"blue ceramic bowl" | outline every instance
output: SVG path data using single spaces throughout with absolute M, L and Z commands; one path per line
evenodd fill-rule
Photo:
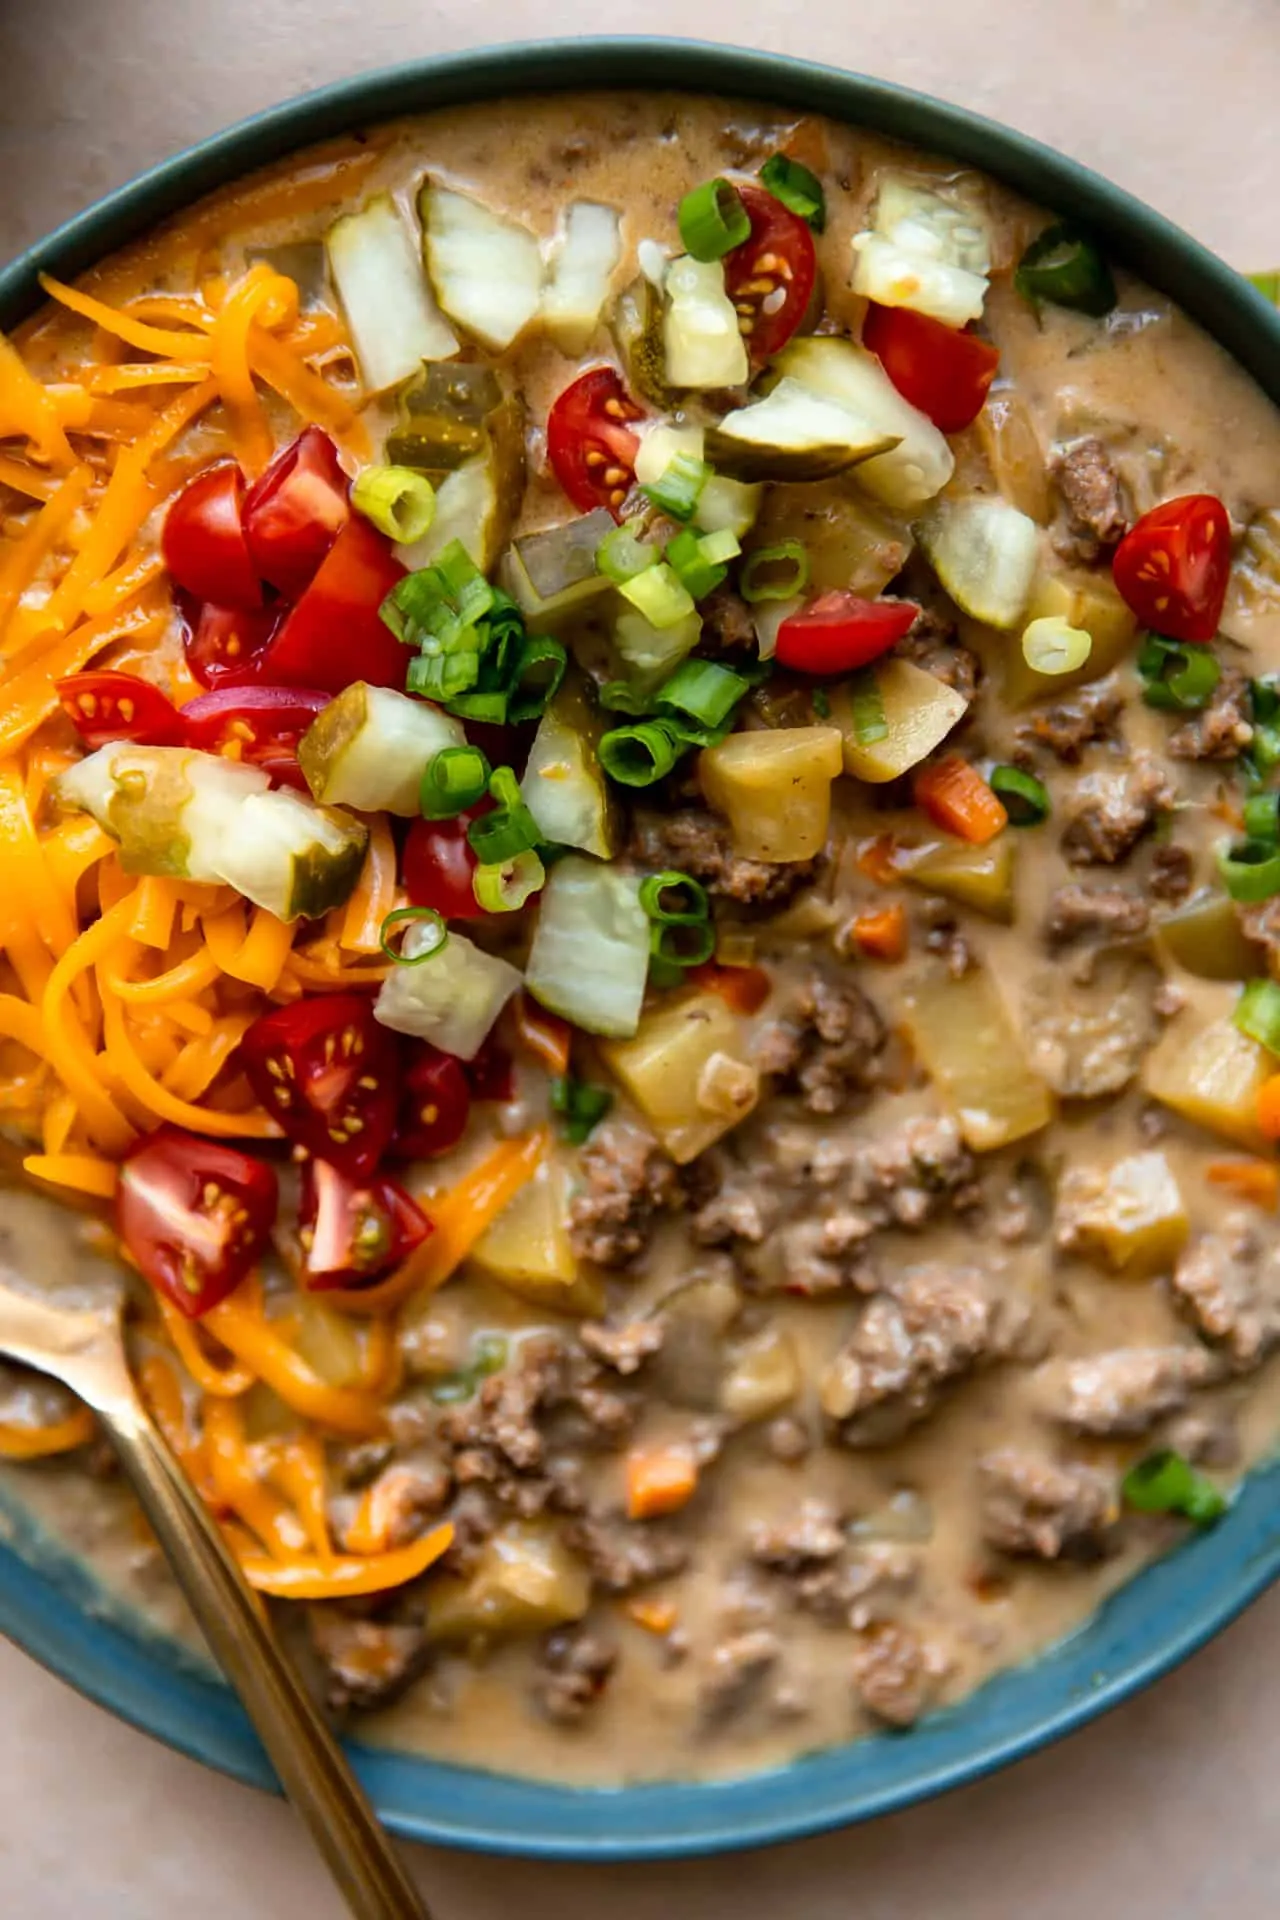
M 1225 1520 L 1141 1574 L 1074 1637 L 1027 1668 L 1010 1671 L 907 1735 L 885 1735 L 801 1759 L 787 1768 L 734 1781 L 597 1791 L 548 1786 L 374 1750 L 352 1742 L 351 1755 L 388 1825 L 406 1837 L 497 1852 L 575 1859 L 668 1858 L 786 1840 L 884 1813 L 977 1778 L 1079 1727 L 1169 1670 L 1225 1625 L 1280 1573 L 1280 1466 L 1255 1472 Z M 1243 279 L 1166 220 L 1087 170 L 1022 136 L 952 107 L 877 81 L 791 60 L 680 41 L 617 39 L 501 47 L 407 66 L 342 83 L 268 112 L 165 163 L 68 223 L 0 273 L 0 327 L 10 328 L 39 302 L 38 271 L 71 277 L 205 192 L 305 145 L 388 117 L 450 104 L 590 86 L 658 87 L 741 96 L 829 115 L 983 167 L 1036 201 L 1086 223 L 1117 257 L 1174 298 L 1224 344 L 1280 403 L 1280 317 Z M 119 1716 L 212 1766 L 260 1787 L 275 1784 L 262 1752 L 232 1696 L 165 1644 L 144 1636 L 102 1602 L 86 1572 L 49 1550 L 20 1513 L 9 1512 L 0 1554 L 0 1628 L 43 1663 Z

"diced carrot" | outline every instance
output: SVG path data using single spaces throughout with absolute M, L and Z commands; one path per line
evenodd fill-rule
M 640 1596 L 630 1600 L 625 1604 L 624 1611 L 635 1624 L 656 1635 L 669 1633 L 679 1616 L 674 1602 Z
M 688 972 L 687 979 L 691 984 L 716 993 L 738 1014 L 749 1017 L 758 1012 L 772 992 L 772 979 L 766 970 L 758 966 L 727 966 L 709 962 Z
M 1280 1202 L 1280 1165 L 1265 1160 L 1240 1158 L 1209 1162 L 1206 1168 L 1206 1176 L 1210 1182 L 1240 1199 L 1248 1201 L 1267 1211 L 1275 1211 Z
M 994 838 L 1008 823 L 1008 815 L 999 798 L 972 765 L 956 754 L 950 754 L 921 770 L 914 781 L 914 795 L 917 805 L 939 826 L 973 844 L 982 845 Z
M 905 957 L 908 947 L 908 928 L 906 910 L 900 902 L 885 908 L 856 916 L 852 923 L 853 936 L 860 951 L 868 957 L 888 962 L 899 962 Z
M 542 1009 L 526 994 L 521 994 L 515 1002 L 512 1016 L 515 1039 L 522 1051 L 538 1060 L 554 1075 L 563 1075 L 568 1072 L 573 1030 L 566 1021 Z
M 1261 1132 L 1268 1140 L 1280 1140 L 1280 1072 L 1267 1078 L 1259 1090 L 1257 1098 L 1257 1121 Z
M 856 858 L 856 864 L 860 873 L 878 884 L 885 885 L 891 884 L 900 878 L 897 862 L 898 845 L 892 834 L 882 834 L 860 845 Z
M 628 1452 L 625 1464 L 626 1499 L 628 1516 L 637 1520 L 671 1513 L 685 1506 L 695 1492 L 698 1482 L 698 1467 L 688 1449 L 677 1445 L 636 1447 Z

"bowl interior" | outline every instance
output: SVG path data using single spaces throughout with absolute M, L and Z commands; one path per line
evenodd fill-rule
M 1008 1672 L 906 1736 L 883 1735 L 741 1780 L 592 1791 L 539 1784 L 351 1745 L 357 1766 L 384 1819 L 406 1837 L 495 1851 L 566 1858 L 670 1857 L 783 1840 L 890 1811 L 1004 1765 L 1096 1716 L 1185 1657 L 1280 1575 L 1279 1466 L 1254 1473 L 1226 1520 L 1139 1575 L 1075 1636 L 1030 1666 Z M 500 47 L 360 77 L 266 113 L 164 164 L 71 221 L 0 272 L 0 327 L 12 327 L 39 303 L 39 271 L 71 277 L 209 190 L 307 144 L 389 117 L 457 103 L 590 86 L 645 87 L 720 93 L 828 114 L 986 169 L 1034 200 L 1088 225 L 1117 257 L 1184 306 L 1280 401 L 1280 317 L 1240 276 L 1170 223 L 1097 176 L 1030 140 L 961 110 L 874 80 L 795 61 L 687 42 L 623 39 Z M 6 1496 L 0 1500 L 0 1629 L 93 1699 L 183 1751 L 254 1785 L 273 1785 L 265 1758 L 234 1698 L 171 1647 L 104 1605 L 90 1575 L 40 1537 L 31 1519 Z

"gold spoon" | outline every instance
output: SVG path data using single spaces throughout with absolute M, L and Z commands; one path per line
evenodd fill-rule
M 126 1365 L 120 1328 L 118 1287 L 96 1290 L 92 1307 L 55 1304 L 56 1291 L 29 1292 L 5 1282 L 17 1276 L 0 1277 L 0 1351 L 64 1382 L 98 1415 L 204 1635 L 250 1717 L 290 1801 L 303 1820 L 357 1920 L 430 1920 L 424 1906 L 331 1732 L 283 1654 L 221 1533 L 140 1401 Z

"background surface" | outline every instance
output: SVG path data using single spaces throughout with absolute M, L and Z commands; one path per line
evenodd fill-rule
M 1076 1920 L 1082 1912 L 1138 1920 L 1270 1920 L 1280 1903 L 1275 1811 L 1280 1789 L 1280 1592 L 1167 1683 L 1054 1751 L 945 1801 L 861 1830 L 751 1858 L 649 1869 L 534 1868 L 420 1851 L 414 1861 L 440 1920 L 599 1920 L 776 1920 Z M 1280 264 L 1274 109 L 1280 86 L 1280 9 L 1273 0 L 961 0 L 704 0 L 695 17 L 699 36 L 825 60 L 916 86 L 1003 119 L 1111 175 L 1243 268 Z M 692 11 L 678 0 L 617 0 L 607 11 L 585 0 L 446 0 L 0 0 L 0 258 L 154 160 L 248 113 L 347 74 L 431 52 L 543 33 L 686 32 Z M 111 1720 L 0 1643 L 0 1911 L 16 1920 L 173 1920 L 341 1920 L 339 1904 L 281 1806 L 199 1769 Z

